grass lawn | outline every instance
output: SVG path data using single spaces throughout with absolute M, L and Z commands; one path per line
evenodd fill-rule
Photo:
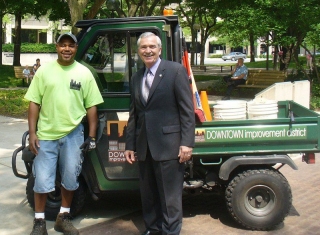
M 15 117 L 20 118 L 27 118 L 28 101 L 24 100 L 23 98 L 26 91 L 27 87 L 23 87 L 22 79 L 15 78 L 14 73 L 13 66 L 9 65 L 0 65 L 0 111 L 0 115 Z M 194 75 L 196 82 L 202 81 L 215 80 L 221 80 L 221 76 L 206 75 L 205 74 L 198 74 Z M 266 61 L 258 61 L 256 62 L 249 62 L 244 64 L 249 68 L 266 68 Z M 269 62 L 269 68 L 272 68 L 273 65 L 271 59 Z M 222 64 L 225 65 L 234 65 L 236 62 Z M 209 66 L 221 66 L 221 64 L 206 65 Z M 315 104 L 316 107 L 319 107 L 318 104 L 320 101 Z M 290 67 L 295 66 L 292 62 Z M 301 58 L 302 61 L 305 58 Z M 2 88 L 8 88 L 6 89 L 1 89 Z
M 27 111 L 29 102 L 23 99 L 24 95 L 26 92 L 26 87 L 23 87 L 22 79 L 15 78 L 14 73 L 13 66 L 9 65 L 0 65 L 0 88 L 9 88 L 7 89 L 0 89 L 0 115 L 8 116 L 12 117 L 21 118 L 27 118 Z
M 0 65 L 0 72 L 1 70 L 0 77 L 0 88 L 12 88 L 21 87 L 23 86 L 22 79 L 17 79 L 16 77 L 15 79 L 13 66 L 9 65 Z
M 247 68 L 266 68 L 267 64 L 267 61 L 265 60 L 261 61 L 251 62 L 247 62 L 243 63 L 245 64 Z M 210 64 L 206 66 L 219 66 L 217 67 L 224 66 L 229 66 L 234 65 L 238 62 L 234 61 L 230 61 L 222 64 Z M 273 69 L 273 64 L 272 60 L 269 60 L 268 63 L 269 69 Z M 302 64 L 306 64 L 306 62 L 304 58 L 299 58 L 299 59 Z M 290 62 L 289 67 L 291 69 L 295 68 L 295 64 Z
M 26 88 L 22 89 L 9 89 L 3 90 L 5 89 L 0 89 L 0 115 L 19 118 L 27 118 L 27 111 L 29 102 L 23 98 L 26 92 Z

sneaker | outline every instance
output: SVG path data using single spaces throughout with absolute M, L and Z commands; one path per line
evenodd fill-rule
M 46 222 L 44 219 L 34 219 L 34 223 L 32 233 L 31 231 L 30 235 L 47 235 Z
M 54 228 L 57 232 L 61 232 L 65 235 L 78 235 L 79 233 L 79 231 L 75 228 L 71 222 L 72 216 L 70 215 L 71 214 L 66 212 L 64 213 L 59 213 L 56 220 L 54 227 Z

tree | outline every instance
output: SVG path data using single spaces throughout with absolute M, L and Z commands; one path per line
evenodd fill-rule
M 0 27 L 1 25 L 0 33 L 1 37 L 0 38 L 0 47 L 2 53 L 2 50 L 2 46 L 3 42 L 2 38 L 3 32 L 2 25 L 3 27 L 3 18 L 5 14 L 4 11 L 5 10 L 0 8 Z M 2 54 L 1 52 L 0 56 L 0 60 L 2 66 Z
M 83 14 L 86 7 L 89 1 L 90 0 L 67 0 L 67 1 L 69 8 L 71 21 L 72 31 L 75 35 L 76 34 L 78 30 L 74 26 L 77 21 L 83 19 Z
M 198 35 L 198 31 L 200 31 L 201 38 L 200 43 L 201 47 L 200 54 L 201 54 L 200 61 L 200 66 L 204 64 L 204 56 L 205 46 L 206 42 L 210 36 L 215 31 L 215 27 L 217 24 L 218 9 L 216 6 L 215 1 L 210 1 L 206 3 L 206 6 L 203 6 L 203 2 L 198 0 L 192 1 L 186 1 L 182 3 L 179 3 L 179 8 L 175 10 L 180 14 L 181 21 L 181 25 L 189 28 L 191 33 L 192 44 L 191 63 L 194 66 L 194 56 L 195 48 L 197 51 L 197 46 L 195 40 Z
M 78 20 L 87 19 L 92 19 L 96 17 L 99 12 L 108 17 L 113 15 L 109 13 L 116 12 L 118 17 L 122 17 L 145 16 L 158 15 L 165 8 L 163 7 L 167 5 L 174 2 L 179 2 L 176 0 L 126 0 L 122 2 L 120 7 L 119 0 L 71 0 L 66 0 L 68 4 L 69 9 L 71 18 L 71 25 L 74 26 Z M 78 29 L 73 27 L 71 32 L 77 33 Z M 111 9 L 107 7 L 112 5 L 116 9 Z M 128 13 L 125 13 L 124 9 L 126 9 Z
M 5 1 L 4 7 L 1 9 L 4 9 L 6 13 L 7 13 L 11 14 L 15 16 L 15 21 L 14 44 L 14 50 L 13 65 L 16 66 L 20 66 L 21 38 L 21 21 L 24 16 L 28 14 L 34 15 L 35 17 L 39 17 L 46 14 L 48 10 L 49 8 L 50 10 L 50 4 L 48 3 L 53 3 L 53 0 L 50 1 L 42 0 L 35 1 L 31 0 L 20 0 L 19 2 L 11 1 Z
M 249 41 L 250 47 L 250 61 L 254 63 L 256 54 L 255 49 L 255 43 L 258 38 L 265 38 L 265 36 L 268 32 L 268 28 L 263 26 L 265 21 L 269 16 L 254 0 L 245 0 L 240 2 L 235 0 L 231 0 L 226 3 L 219 2 L 221 10 L 219 15 L 223 21 L 222 26 L 219 31 L 220 35 L 228 38 L 228 44 L 235 47 L 247 45 Z
M 304 40 L 309 32 L 313 31 L 315 26 L 320 23 L 320 2 L 316 0 L 285 1 L 269 0 L 271 1 L 256 0 L 269 15 L 268 25 L 271 33 L 272 31 L 276 37 L 272 37 L 272 43 L 279 46 L 282 51 L 282 55 L 280 58 L 280 69 L 286 72 L 292 59 L 295 63 L 298 70 L 304 72 L 306 77 L 309 77 L 298 60 L 298 51 Z
M 320 23 L 320 2 L 316 0 L 283 1 L 273 0 L 245 0 L 239 1 L 233 0 L 229 0 L 227 4 L 228 6 L 226 11 L 222 11 L 220 15 L 226 23 L 225 27 L 226 31 L 224 33 L 229 34 L 231 40 L 234 41 L 235 37 L 244 39 L 241 35 L 251 38 L 251 43 L 258 38 L 264 38 L 267 44 L 275 47 L 275 62 L 278 55 L 277 50 L 281 51 L 279 59 L 280 61 L 280 69 L 286 72 L 292 59 L 296 63 L 297 69 L 304 71 L 298 59 L 298 51 L 309 31 L 313 31 L 315 26 Z M 235 32 L 233 37 L 230 32 Z

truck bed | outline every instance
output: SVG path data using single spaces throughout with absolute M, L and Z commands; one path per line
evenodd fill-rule
M 210 156 L 236 155 L 273 154 L 303 153 L 310 152 L 320 152 L 319 147 L 320 131 L 319 118 L 319 114 L 308 109 L 292 101 L 278 101 L 278 117 L 275 119 L 266 119 L 254 120 L 250 119 L 240 120 L 222 120 L 205 122 L 197 124 L 195 132 L 196 147 L 194 149 L 193 156 L 201 156 L 205 155 Z

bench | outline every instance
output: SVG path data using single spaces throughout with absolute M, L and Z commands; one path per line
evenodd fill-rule
M 207 67 L 203 65 L 202 65 L 199 66 L 200 70 L 204 70 L 205 73 L 207 69 Z
M 23 80 L 22 81 L 23 87 L 26 79 L 26 78 L 23 73 L 23 71 L 25 67 L 26 66 L 14 66 L 14 69 L 15 77 Z M 33 75 L 30 74 L 29 79 L 30 79 L 29 83 L 30 82 L 33 76 Z
M 221 73 L 223 71 L 223 67 L 229 67 L 230 66 L 230 71 L 232 71 L 232 68 L 234 65 L 221 65 L 220 68 Z
M 213 66 L 209 66 L 201 65 L 199 66 L 192 66 L 192 70 L 194 71 L 203 70 L 205 72 L 206 72 L 208 68 L 213 69 L 215 67 L 219 67 L 221 72 L 223 72 L 223 68 L 226 67 L 230 67 L 230 70 L 231 72 L 234 65 L 229 65 Z
M 205 73 L 207 69 L 207 66 L 201 65 L 199 66 L 192 66 L 191 69 L 194 70 L 203 70 Z
M 278 82 L 284 82 L 286 78 L 285 74 L 281 71 L 273 70 L 266 70 L 258 69 L 256 70 L 249 70 L 248 73 L 248 77 L 246 83 L 246 84 L 236 86 L 240 88 L 242 87 L 245 88 L 266 88 Z

